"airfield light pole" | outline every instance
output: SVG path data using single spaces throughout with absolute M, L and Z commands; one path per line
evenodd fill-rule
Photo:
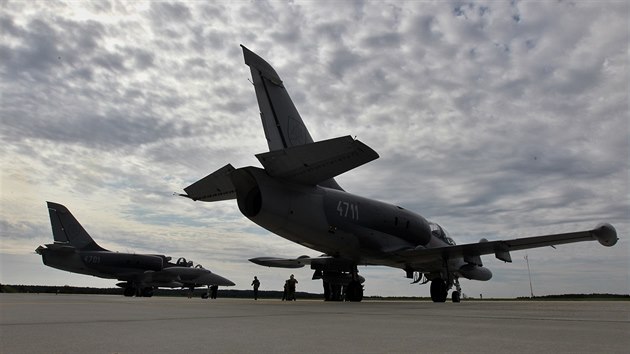
M 531 298 L 533 298 L 534 297 L 532 283 L 531 279 L 531 275 L 528 258 L 528 257 L 527 253 L 524 258 L 525 258 L 527 264 L 529 279 L 530 290 Z

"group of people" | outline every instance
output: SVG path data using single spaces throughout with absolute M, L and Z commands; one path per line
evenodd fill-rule
M 283 294 L 282 301 L 295 301 L 296 299 L 295 295 L 297 280 L 292 273 L 289 278 L 285 281 Z M 209 287 L 208 292 L 202 295 L 203 298 L 207 298 L 216 299 L 217 297 L 218 286 L 214 285 Z M 258 299 L 258 291 L 261 283 L 255 275 L 251 285 L 253 288 L 254 301 Z M 188 292 L 188 297 L 191 298 L 192 296 L 192 289 Z
M 202 294 L 202 298 L 206 299 L 208 298 L 212 299 L 216 299 L 217 297 L 218 289 L 218 285 L 212 285 L 208 287 L 208 291 L 206 293 Z M 192 289 L 189 293 L 189 299 L 192 295 Z
M 295 295 L 296 285 L 299 282 L 295 278 L 293 274 L 291 274 L 289 279 L 285 281 L 283 294 L 282 301 L 295 301 L 296 299 Z M 251 285 L 253 286 L 254 299 L 257 300 L 258 296 L 258 290 L 260 286 L 260 282 L 255 275 Z

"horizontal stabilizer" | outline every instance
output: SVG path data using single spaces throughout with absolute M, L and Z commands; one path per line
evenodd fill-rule
M 236 197 L 235 188 L 229 176 L 235 169 L 231 164 L 228 164 L 200 180 L 183 189 L 187 194 L 183 195 L 196 201 L 198 200 L 208 202 L 235 199 Z
M 39 246 L 35 251 L 36 253 L 41 255 L 44 251 L 51 250 L 55 252 L 65 253 L 69 254 L 70 253 L 74 253 L 78 250 L 76 248 L 68 244 L 54 243 L 56 244 L 48 244 L 44 246 Z
M 273 177 L 284 178 L 298 183 L 315 185 L 378 158 L 378 154 L 365 144 L 348 136 L 290 147 L 282 150 L 273 151 L 256 155 L 268 174 Z

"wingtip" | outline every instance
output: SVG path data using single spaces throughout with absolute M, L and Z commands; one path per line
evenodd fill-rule
M 613 225 L 606 223 L 599 223 L 596 227 L 592 232 L 594 237 L 598 240 L 598 242 L 604 246 L 610 247 L 616 244 L 618 240 L 617 232 Z

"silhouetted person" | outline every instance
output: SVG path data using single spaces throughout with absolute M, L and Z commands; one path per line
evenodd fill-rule
M 295 296 L 296 284 L 299 282 L 295 279 L 293 274 L 291 274 L 289 279 L 286 282 L 287 291 L 287 295 L 286 300 L 289 301 L 293 300 L 294 301 L 296 300 Z
M 258 294 L 258 290 L 260 285 L 260 281 L 258 280 L 256 276 L 255 275 L 251 285 L 253 286 L 254 298 L 256 300 L 257 300 Z
M 213 285 L 210 287 L 211 293 L 211 299 L 216 299 L 217 297 L 218 289 L 218 285 Z

